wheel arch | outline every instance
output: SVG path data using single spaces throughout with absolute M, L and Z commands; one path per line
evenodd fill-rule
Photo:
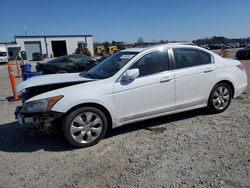
M 113 125 L 113 119 L 111 114 L 107 108 L 100 104 L 91 102 L 87 102 L 89 103 L 82 103 L 72 107 L 65 113 L 64 117 L 65 117 L 70 113 L 79 108 L 84 107 L 92 107 L 96 108 L 100 110 L 104 113 L 107 118 L 108 124 L 108 131 L 112 129 Z
M 234 97 L 235 92 L 235 88 L 232 82 L 228 80 L 224 79 L 224 80 L 219 81 L 212 87 L 214 88 L 217 84 L 224 83 L 229 85 L 232 92 L 232 97 Z

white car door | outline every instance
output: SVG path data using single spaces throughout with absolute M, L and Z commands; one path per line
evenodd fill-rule
M 174 86 L 174 74 L 173 70 L 169 70 L 169 63 L 167 51 L 155 51 L 145 55 L 132 65 L 129 69 L 138 68 L 141 74 L 134 80 L 130 82 L 119 81 L 114 84 L 114 99 L 116 108 L 116 112 L 119 119 L 120 123 L 126 122 L 130 122 L 134 120 L 151 116 L 167 112 L 169 110 L 173 110 L 175 105 Z
M 215 68 L 216 68 L 215 64 L 214 64 L 212 55 L 206 52 L 197 49 L 191 48 L 174 48 L 173 51 L 175 62 L 175 71 L 174 69 L 175 77 L 176 101 L 176 109 L 188 108 L 189 107 L 196 106 L 204 104 L 210 93 L 213 86 L 216 74 Z

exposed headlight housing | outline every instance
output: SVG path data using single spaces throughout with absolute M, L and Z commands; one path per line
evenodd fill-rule
M 24 104 L 21 111 L 25 113 L 33 113 L 49 111 L 59 100 L 63 98 L 63 96 L 61 95 L 59 96 L 57 96 L 49 98 L 33 101 L 25 103 Z

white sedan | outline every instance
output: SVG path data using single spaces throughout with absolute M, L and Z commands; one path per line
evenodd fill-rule
M 62 128 L 64 136 L 69 143 L 78 147 L 86 147 L 96 144 L 106 134 L 107 130 L 130 123 L 189 110 L 206 107 L 213 113 L 220 113 L 227 109 L 230 104 L 231 99 L 238 96 L 243 93 L 247 86 L 247 76 L 245 72 L 245 67 L 238 60 L 226 59 L 221 57 L 205 49 L 196 46 L 176 44 L 168 44 L 155 46 L 128 49 L 118 52 L 106 59 L 96 66 L 87 72 L 83 73 L 49 75 L 31 78 L 24 82 L 18 85 L 17 90 L 23 97 L 23 104 L 17 108 L 15 113 L 20 123 L 32 122 L 38 128 L 46 131 L 50 131 L 54 128 Z

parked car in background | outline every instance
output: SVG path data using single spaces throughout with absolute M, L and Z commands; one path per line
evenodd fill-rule
M 67 141 L 71 144 L 78 147 L 86 147 L 96 144 L 105 135 L 107 130 L 130 123 L 189 110 L 206 107 L 213 113 L 219 113 L 224 111 L 229 107 L 231 99 L 242 94 L 247 86 L 247 77 L 244 66 L 237 60 L 223 58 L 212 52 L 197 46 L 170 44 L 147 47 L 141 47 L 123 50 L 116 53 L 104 60 L 87 72 L 79 74 L 72 74 L 50 75 L 35 77 L 21 83 L 17 87 L 17 92 L 23 97 L 23 102 L 22 106 L 17 107 L 15 114 L 20 123 L 33 122 L 34 125 L 45 131 L 60 126 Z
M 43 54 L 39 53 L 40 52 L 36 52 L 32 54 L 32 60 L 35 61 L 42 61 L 44 58 Z
M 5 46 L 0 46 L 0 63 L 7 63 L 8 61 L 8 57 L 7 50 Z
M 247 46 L 245 42 L 240 42 L 240 48 L 245 48 Z
M 249 45 L 243 49 L 241 49 L 237 51 L 235 56 L 236 56 L 237 59 L 242 60 L 246 59 L 250 59 L 250 45 Z
M 208 45 L 208 46 L 210 50 L 214 50 L 221 49 L 221 46 L 218 44 L 210 44 L 212 45 Z
M 204 45 L 199 46 L 203 48 L 209 50 L 210 50 L 209 46 L 206 44 Z
M 235 43 L 235 48 L 240 48 L 240 43 Z
M 231 46 L 223 44 L 221 44 L 219 45 L 221 49 L 230 49 L 231 47 Z
M 77 54 L 73 54 L 71 55 L 67 55 L 52 59 L 47 62 L 38 62 L 36 68 L 36 69 L 38 72 L 42 72 L 44 74 L 48 74 L 67 73 L 74 73 L 79 72 L 86 71 L 93 67 L 97 64 L 97 61 L 90 57 L 85 55 Z

